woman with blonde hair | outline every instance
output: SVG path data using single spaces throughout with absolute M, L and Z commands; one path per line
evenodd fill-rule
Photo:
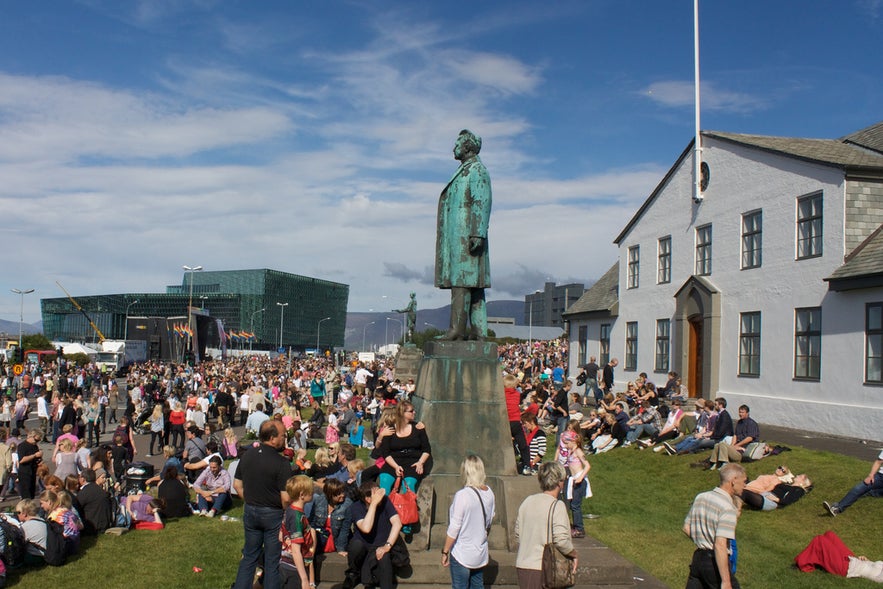
M 151 438 L 149 444 L 148 457 L 158 454 L 162 452 L 165 422 L 163 412 L 163 404 L 156 403 L 149 418 Z
M 62 479 L 71 474 L 78 474 L 77 461 L 77 456 L 70 439 L 64 439 L 59 441 L 59 450 L 54 457 L 55 469 L 55 475 Z
M 473 455 L 468 455 L 461 465 L 461 476 L 465 486 L 454 495 L 449 511 L 448 526 L 441 559 L 442 565 L 450 568 L 452 587 L 456 589 L 483 589 L 483 570 L 488 562 L 488 534 L 495 512 L 495 499 L 493 491 L 487 486 L 484 464 L 480 457 Z

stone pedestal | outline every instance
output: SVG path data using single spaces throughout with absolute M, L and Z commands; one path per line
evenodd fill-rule
M 395 366 L 394 377 L 405 383 L 412 378 L 417 381 L 419 369 L 424 353 L 413 344 L 409 343 L 400 348 L 395 360 Z
M 416 383 L 416 391 L 412 399 L 418 418 L 426 424 L 433 450 L 434 474 L 458 474 L 461 462 L 468 453 L 476 454 L 482 458 L 488 475 L 516 475 L 516 467 L 506 411 L 502 379 L 496 344 L 487 342 L 431 341 L 426 344 Z
M 417 388 L 412 400 L 420 420 L 425 423 L 431 444 L 434 466 L 431 474 L 421 484 L 418 493 L 421 511 L 421 530 L 415 535 L 412 546 L 423 548 L 439 548 L 443 545 L 449 507 L 454 493 L 462 487 L 459 471 L 463 459 L 469 454 L 479 455 L 484 462 L 489 484 L 494 491 L 496 499 L 496 516 L 489 541 L 492 549 L 509 550 L 514 548 L 514 524 L 518 507 L 525 496 L 540 491 L 535 478 L 517 475 L 513 447 L 506 409 L 502 379 L 496 344 L 485 342 L 456 342 L 440 341 L 427 342 L 416 382 Z

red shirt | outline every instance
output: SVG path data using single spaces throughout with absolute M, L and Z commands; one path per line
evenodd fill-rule
M 517 389 L 511 388 L 504 388 L 508 419 L 511 422 L 520 422 L 521 413 L 519 401 L 520 401 L 520 394 Z

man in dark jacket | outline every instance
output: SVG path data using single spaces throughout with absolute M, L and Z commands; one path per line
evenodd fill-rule
M 86 468 L 80 475 L 81 488 L 77 495 L 77 499 L 82 509 L 81 514 L 84 525 L 83 534 L 94 535 L 102 533 L 113 525 L 113 514 L 110 495 L 102 488 L 106 478 L 106 472 L 101 468 L 97 472 Z

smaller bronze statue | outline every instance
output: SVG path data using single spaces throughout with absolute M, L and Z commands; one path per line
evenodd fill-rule
M 393 312 L 407 314 L 407 324 L 406 335 L 403 336 L 403 342 L 413 342 L 413 335 L 416 322 L 417 303 L 416 302 L 416 293 L 412 292 L 411 291 L 409 304 L 404 309 L 398 310 L 393 310 Z

